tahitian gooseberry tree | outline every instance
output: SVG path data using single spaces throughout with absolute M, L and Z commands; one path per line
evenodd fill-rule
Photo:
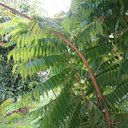
M 128 61 L 128 40 L 127 42 L 128 34 L 128 11 L 127 0 L 117 0 L 113 1 L 109 0 L 73 0 L 68 14 L 61 19 L 51 20 L 48 18 L 43 17 L 43 18 L 38 17 L 34 18 L 27 17 L 30 21 L 24 25 L 26 26 L 14 33 L 9 43 L 14 42 L 15 46 L 8 56 L 8 59 L 13 58 L 14 62 L 13 71 L 21 75 L 24 81 L 28 76 L 32 77 L 36 72 L 50 70 L 49 78 L 45 81 L 38 84 L 35 88 L 32 93 L 26 94 L 29 95 L 29 100 L 23 101 L 30 105 L 30 99 L 37 101 L 41 96 L 47 94 L 50 90 L 54 91 L 56 98 L 45 105 L 31 112 L 30 114 L 35 122 L 33 127 L 42 128 L 42 127 L 49 128 L 82 128 L 86 127 L 91 128 L 105 127 L 110 128 L 126 128 L 128 119 L 127 101 L 128 85 L 128 67 L 127 69 Z M 16 31 L 16 26 L 11 31 Z M 59 90 L 59 94 L 56 93 L 58 88 Z

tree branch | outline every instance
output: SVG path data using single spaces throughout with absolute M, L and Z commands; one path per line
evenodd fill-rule
M 0 42 L 0 46 L 3 47 L 4 45 L 4 43 L 2 42 Z
M 100 90 L 95 78 L 91 68 L 89 64 L 86 59 L 82 53 L 73 43 L 60 33 L 55 31 L 53 33 L 58 37 L 61 39 L 67 44 L 74 50 L 75 50 L 75 51 L 79 56 L 82 60 L 84 64 L 87 68 L 89 73 L 94 87 L 100 99 L 104 106 L 105 114 L 106 121 L 108 128 L 111 128 L 111 124 L 110 115 L 106 106 L 105 107 L 105 102 L 104 97 L 101 91 Z
M 1 6 L 7 9 L 8 9 L 13 12 L 21 16 L 30 20 L 32 19 L 32 18 L 16 10 L 15 9 L 8 6 L 4 4 L 0 3 L 0 7 Z

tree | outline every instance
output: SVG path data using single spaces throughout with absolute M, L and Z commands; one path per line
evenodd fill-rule
M 24 80 L 27 76 L 31 76 L 40 71 L 50 69 L 50 75 L 48 80 L 39 84 L 35 89 L 33 99 L 38 99 L 36 94 L 42 95 L 50 90 L 60 89 L 60 95 L 57 95 L 55 100 L 33 112 L 32 111 L 33 117 L 37 118 L 35 125 L 35 127 L 56 128 L 68 127 L 73 128 L 81 127 L 82 128 L 87 127 L 91 128 L 106 127 L 116 127 L 123 128 L 127 127 L 127 122 L 128 118 L 126 108 L 125 110 L 128 89 L 127 82 L 128 78 L 127 65 L 128 64 L 127 55 L 127 7 L 126 0 L 110 1 L 104 1 L 100 0 L 96 1 L 87 0 L 89 1 L 74 0 L 72 3 L 71 9 L 68 16 L 65 17 L 62 23 L 63 28 L 54 22 L 48 19 L 36 18 L 30 21 L 30 23 L 18 33 L 14 34 L 11 40 L 15 41 L 16 47 L 10 52 L 9 57 L 13 57 L 15 66 L 12 71 L 20 73 Z M 88 71 L 82 61 L 71 48 L 72 47 L 79 55 L 78 50 L 85 56 L 95 76 L 94 79 L 96 79 L 98 87 L 104 96 L 103 102 L 98 92 L 93 89 L 94 81 L 90 76 Z M 111 125 L 104 114 L 104 109 L 106 105 L 110 114 Z M 65 45 L 64 41 L 70 45 Z M 108 124 L 106 126 L 105 120 Z

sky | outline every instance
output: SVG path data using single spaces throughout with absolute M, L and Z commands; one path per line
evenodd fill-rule
M 60 13 L 62 11 L 67 12 L 70 7 L 71 1 L 72 0 L 40 0 L 41 6 L 41 8 L 47 12 L 48 17 L 53 17 L 56 13 Z
M 2 0 L 3 4 L 5 1 L 6 5 L 8 2 L 10 6 L 11 4 L 12 8 L 14 6 L 17 10 L 16 6 L 17 8 L 17 3 L 23 3 L 27 2 L 25 3 L 32 5 L 32 8 L 33 6 L 36 11 L 37 9 L 37 13 L 36 13 L 37 15 L 39 11 L 39 16 L 41 12 L 42 15 L 44 15 L 48 17 L 52 17 L 50 18 L 55 17 L 53 16 L 57 13 L 60 13 L 62 11 L 67 12 L 69 10 L 70 6 L 72 0 Z

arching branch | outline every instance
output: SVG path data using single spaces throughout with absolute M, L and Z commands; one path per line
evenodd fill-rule
M 87 68 L 91 78 L 92 82 L 97 94 L 99 97 L 104 106 L 105 115 L 106 121 L 108 128 L 111 128 L 111 124 L 110 115 L 106 106 L 105 103 L 104 97 L 101 91 L 100 90 L 95 78 L 95 77 L 89 64 L 83 54 L 73 43 L 60 33 L 55 31 L 53 33 L 58 37 L 61 39 L 67 44 L 74 50 L 75 50 L 75 51 L 82 60 L 86 68 Z

